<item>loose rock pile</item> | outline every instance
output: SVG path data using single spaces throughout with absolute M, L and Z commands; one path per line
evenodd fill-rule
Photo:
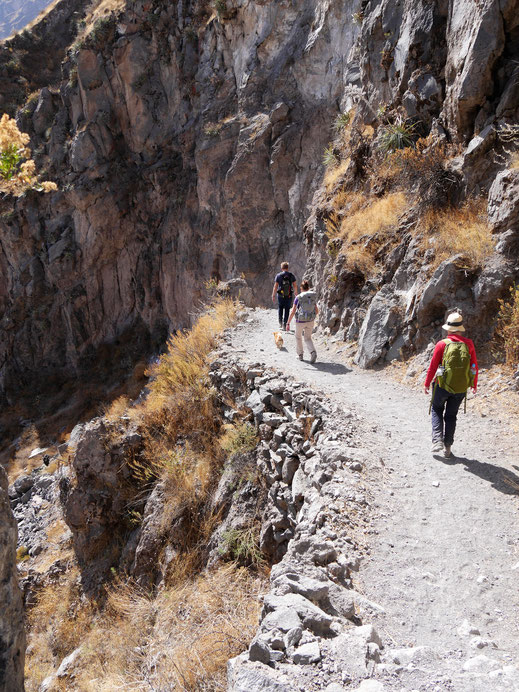
M 352 412 L 337 410 L 323 394 L 315 393 L 302 382 L 294 382 L 260 363 L 246 363 L 230 350 L 223 349 L 211 366 L 211 379 L 227 401 L 236 401 L 234 407 L 227 404 L 225 416 L 234 421 L 245 408 L 257 427 L 261 440 L 255 452 L 257 467 L 268 485 L 268 501 L 263 515 L 260 542 L 262 551 L 273 561 L 270 592 L 265 596 L 259 629 L 248 651 L 229 662 L 229 690 L 240 692 L 268 689 L 283 691 L 324 689 L 328 684 L 330 692 L 369 676 L 380 657 L 382 642 L 372 625 L 361 625 L 355 607 L 366 600 L 353 589 L 352 574 L 358 568 L 362 551 L 355 534 L 368 503 L 362 475 L 368 454 L 358 444 L 361 422 Z

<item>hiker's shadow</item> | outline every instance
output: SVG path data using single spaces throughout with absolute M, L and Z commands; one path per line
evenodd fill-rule
M 463 464 L 466 470 L 488 482 L 497 490 L 503 494 L 519 496 L 519 476 L 506 468 L 486 462 L 481 462 L 477 460 L 454 456 L 449 458 L 441 458 L 441 461 L 447 465 Z
M 328 362 L 317 362 L 313 363 L 308 363 L 311 367 L 323 372 L 328 372 L 332 374 L 337 375 L 345 374 L 352 371 L 351 369 L 340 363 Z

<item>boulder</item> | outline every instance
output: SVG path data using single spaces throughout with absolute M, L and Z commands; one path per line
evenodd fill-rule
M 356 364 L 363 368 L 368 368 L 375 364 L 377 360 L 383 357 L 398 334 L 402 321 L 402 312 L 398 298 L 394 293 L 393 288 L 388 285 L 382 288 L 373 299 L 362 324 L 359 336 L 359 344 L 355 359 Z
M 267 666 L 259 662 L 251 662 L 247 660 L 248 656 L 243 654 L 230 660 L 227 665 L 227 675 L 228 681 L 227 692 L 292 692 L 293 688 L 288 681 L 286 681 L 285 676 L 278 671 L 274 671 Z
M 224 282 L 220 282 L 217 287 L 217 291 L 218 295 L 242 302 L 246 307 L 253 307 L 257 305 L 253 292 L 245 280 L 241 278 L 235 278 Z
M 321 653 L 319 645 L 317 641 L 303 644 L 303 645 L 296 649 L 292 655 L 293 662 L 297 664 L 309 664 L 316 663 L 321 660 Z
M 488 205 L 487 207 L 488 219 L 494 233 L 502 233 L 513 229 L 515 234 L 519 234 L 519 169 L 511 169 L 502 171 L 497 175 L 490 189 L 488 196 Z
M 340 668 L 346 670 L 353 677 L 367 677 L 373 671 L 375 663 L 379 661 L 378 651 L 382 647 L 382 643 L 375 629 L 370 624 L 351 628 L 337 636 L 332 642 L 332 647 L 334 658 Z

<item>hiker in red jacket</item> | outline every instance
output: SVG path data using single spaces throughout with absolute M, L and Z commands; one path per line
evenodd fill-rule
M 424 394 L 429 394 L 431 383 L 435 380 L 431 405 L 432 423 L 432 453 L 438 453 L 442 451 L 445 457 L 450 457 L 453 442 L 458 410 L 465 397 L 469 386 L 475 394 L 477 389 L 478 367 L 475 349 L 472 340 L 460 335 L 465 330 L 461 313 L 457 310 L 450 314 L 442 328 L 447 331 L 447 338 L 437 343 L 432 358 L 427 374 L 424 386 Z

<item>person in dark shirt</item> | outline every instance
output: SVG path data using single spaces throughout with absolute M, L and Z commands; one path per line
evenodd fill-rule
M 297 292 L 297 287 L 296 278 L 289 270 L 289 263 L 284 261 L 281 265 L 281 272 L 276 275 L 272 293 L 272 299 L 274 303 L 277 296 L 278 302 L 278 309 L 279 327 L 286 330 L 287 321 L 294 297 Z

